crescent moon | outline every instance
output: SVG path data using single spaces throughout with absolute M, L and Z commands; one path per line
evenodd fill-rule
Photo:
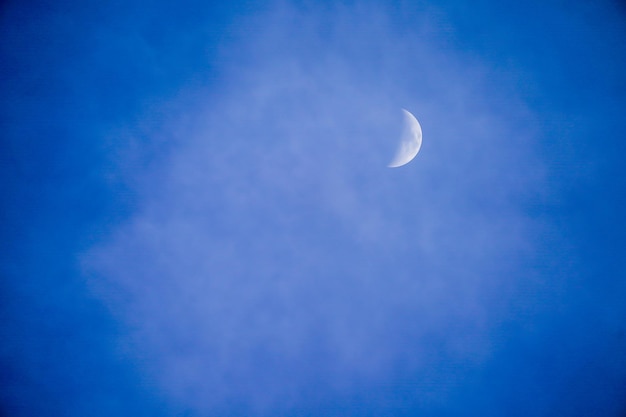
M 404 127 L 400 142 L 395 155 L 391 162 L 387 166 L 393 168 L 403 166 L 412 160 L 420 150 L 422 142 L 422 132 L 420 124 L 417 120 L 409 111 L 402 109 L 404 116 Z

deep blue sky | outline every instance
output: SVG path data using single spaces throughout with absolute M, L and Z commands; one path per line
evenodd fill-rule
M 448 1 L 434 2 L 193 2 L 5 2 L 0 10 L 0 122 L 1 412 L 10 416 L 622 416 L 626 414 L 626 171 L 624 167 L 626 119 L 626 10 L 617 2 Z M 413 112 L 423 126 L 423 146 L 415 160 L 400 169 L 386 169 L 401 131 L 401 107 Z

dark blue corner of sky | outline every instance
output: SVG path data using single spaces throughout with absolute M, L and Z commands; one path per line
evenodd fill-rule
M 375 416 L 626 416 L 626 8 L 617 2 L 418 1 L 362 2 L 132 1 L 5 1 L 0 6 L 0 416 Z M 357 108 L 369 127 L 387 101 L 398 109 L 410 107 L 422 124 L 425 141 L 417 159 L 399 170 L 375 171 L 351 155 L 344 167 L 331 153 L 352 145 L 333 141 L 352 128 L 330 118 L 353 114 L 341 106 Z M 377 161 L 376 156 L 358 148 L 363 161 Z

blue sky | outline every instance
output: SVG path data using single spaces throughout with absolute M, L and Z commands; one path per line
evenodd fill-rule
M 626 94 L 625 8 L 614 2 L 362 2 L 233 2 L 227 6 L 202 2 L 124 2 L 93 5 L 71 2 L 10 2 L 2 6 L 0 30 L 2 101 L 1 184 L 2 351 L 1 407 L 5 415 L 288 416 L 622 416 L 626 411 L 626 297 L 624 141 Z M 414 161 L 398 169 L 387 169 L 402 128 L 402 107 L 412 112 L 422 124 L 423 146 Z

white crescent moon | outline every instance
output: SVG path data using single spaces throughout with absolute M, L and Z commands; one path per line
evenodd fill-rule
M 420 124 L 417 120 L 409 111 L 402 109 L 404 116 L 404 126 L 402 135 L 395 156 L 389 164 L 388 167 L 393 168 L 402 166 L 408 163 L 416 156 L 420 149 L 422 142 L 422 132 Z

